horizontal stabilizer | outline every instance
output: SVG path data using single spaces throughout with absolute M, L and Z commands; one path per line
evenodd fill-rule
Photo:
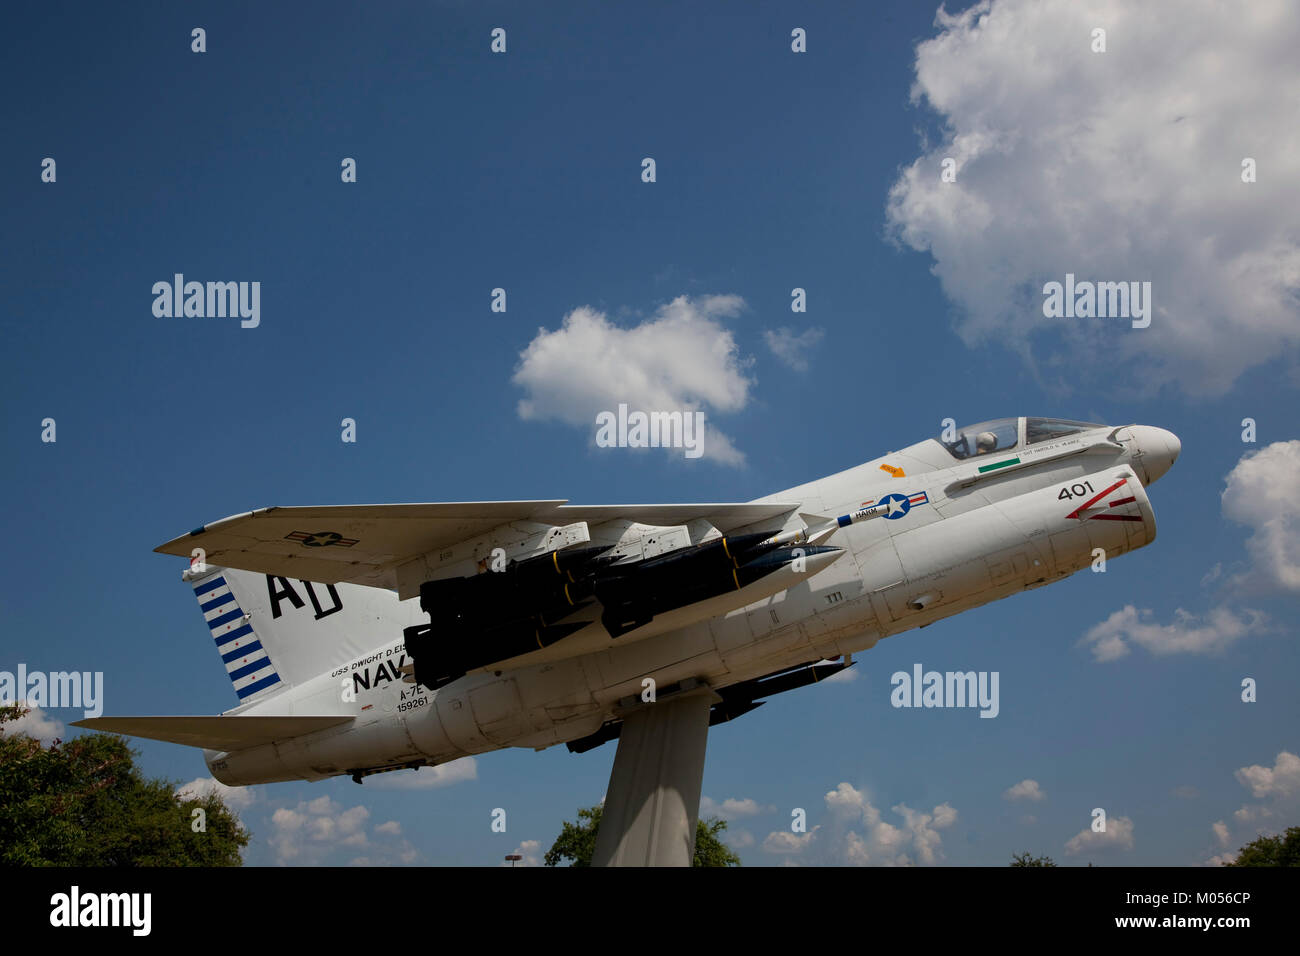
M 303 735 L 352 722 L 353 716 L 151 716 L 90 718 L 75 722 L 71 725 L 101 732 L 116 733 L 213 750 L 234 751 Z

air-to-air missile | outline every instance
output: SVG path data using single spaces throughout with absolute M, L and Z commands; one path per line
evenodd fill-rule
M 812 515 L 802 515 L 806 523 L 806 528 L 788 531 L 768 538 L 760 542 L 760 547 L 773 547 L 785 545 L 819 544 L 841 528 L 845 527 L 888 514 L 890 509 L 889 504 L 879 504 L 859 509 L 835 518 L 824 518 Z

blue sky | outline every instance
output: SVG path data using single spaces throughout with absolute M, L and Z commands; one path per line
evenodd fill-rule
M 935 435 L 941 424 L 1023 414 L 1163 426 L 1182 437 L 1182 458 L 1151 491 L 1160 537 L 1110 566 L 883 642 L 858 658 L 856 678 L 793 693 L 712 732 L 703 793 L 727 812 L 745 864 L 903 862 L 1000 865 L 1022 849 L 1074 863 L 1194 864 L 1300 820 L 1297 677 L 1297 282 L 1300 143 L 1294 125 L 1296 10 L 1279 4 L 1177 17 L 1168 9 L 1000 2 L 943 20 L 929 4 L 563 4 L 322 4 L 305 13 L 253 4 L 15 9 L 0 57 L 8 147 L 1 156 L 5 519 L 0 668 L 104 671 L 107 714 L 219 713 L 236 703 L 175 560 L 150 549 L 201 522 L 268 505 L 555 498 L 581 503 L 750 500 Z M 522 845 L 534 857 L 606 787 L 614 745 L 588 753 L 506 751 L 477 758 L 472 778 L 431 789 L 387 789 L 343 780 L 266 786 L 238 799 L 254 836 L 247 862 L 493 864 Z M 672 314 L 719 347 L 656 392 L 703 409 L 736 453 L 731 460 L 594 446 L 591 402 L 619 400 L 628 370 L 674 362 L 671 336 L 629 334 Z M 1038 288 L 1065 275 L 1154 282 L 1153 326 L 1044 319 Z M 889 675 L 914 665 L 1001 673 L 1001 715 L 891 708 Z M 216 318 L 155 318 L 151 287 L 180 271 L 191 279 L 260 281 L 261 325 Z M 554 336 L 574 309 L 594 318 L 583 388 L 525 350 Z M 207 774 L 197 751 L 140 741 L 145 770 L 186 782 Z M 1082 637 L 1131 604 L 1135 615 L 1109 624 L 1129 653 L 1106 661 Z M 1110 840 L 1074 842 L 1098 805 L 1127 822 Z M 777 852 L 795 806 L 820 830 L 797 852 Z M 1023 780 L 1036 780 L 1041 800 L 1004 795 Z M 939 183 L 942 157 L 959 159 L 957 183 Z M 357 183 L 340 182 L 341 158 L 357 159 Z M 1259 680 L 1258 702 L 1240 701 L 1242 678 Z M 508 809 L 507 834 L 490 832 L 493 808 Z M 507 52 L 488 51 L 493 27 L 507 29 Z M 190 52 L 192 27 L 207 30 L 207 53 Z M 357 443 L 340 442 L 342 418 L 357 420 Z M 1094 26 L 1108 30 L 1107 52 L 1088 48 Z M 1258 181 L 1241 182 L 1242 157 L 1258 161 Z M 807 30 L 808 52 L 791 52 L 792 28 Z M 807 313 L 790 311 L 794 287 L 807 290 Z M 495 287 L 507 289 L 507 312 L 489 309 Z M 656 182 L 641 182 L 642 158 L 656 159 Z M 1242 443 L 1244 417 L 1257 420 L 1257 442 Z M 40 441 L 44 418 L 56 419 L 57 442 Z M 43 158 L 56 159 L 57 181 L 41 182 Z

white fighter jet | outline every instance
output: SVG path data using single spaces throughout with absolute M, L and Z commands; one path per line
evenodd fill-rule
M 747 503 L 574 506 L 560 500 L 266 508 L 204 525 L 155 549 L 192 560 L 185 572 L 240 703 L 222 716 L 100 717 L 75 725 L 201 747 L 213 777 L 229 786 L 371 774 L 434 765 L 505 747 L 586 749 L 620 739 L 596 855 L 605 863 L 682 863 L 690 860 L 708 726 L 745 714 L 771 696 L 833 675 L 880 639 L 1049 583 L 1152 542 L 1157 528 L 1146 488 L 1169 469 L 1182 449 L 1176 435 L 1158 428 L 1018 417 L 958 429 L 833 475 Z

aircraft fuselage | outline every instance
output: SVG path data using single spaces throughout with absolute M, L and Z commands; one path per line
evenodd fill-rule
M 662 693 L 691 680 L 720 690 L 791 667 L 868 650 L 881 639 L 1026 590 L 1042 586 L 1152 542 L 1157 527 L 1145 487 L 1165 472 L 1179 453 L 1176 437 L 1149 426 L 1083 426 L 1070 432 L 1061 421 L 1019 418 L 978 425 L 947 442 L 928 440 L 853 468 L 758 500 L 803 503 L 785 530 L 803 528 L 811 515 L 837 520 L 840 526 L 821 543 L 843 549 L 783 589 L 721 613 L 707 600 L 680 610 L 649 637 L 634 631 L 612 639 L 597 623 L 565 642 L 467 674 L 434 691 L 412 681 L 402 634 L 383 634 L 372 652 L 285 692 L 295 713 L 352 713 L 354 724 L 232 753 L 205 752 L 213 776 L 232 785 L 366 773 L 448 761 L 505 747 L 543 748 L 592 736 L 642 699 L 648 685 Z M 594 544 L 610 543 L 624 528 L 591 530 Z M 285 713 L 284 694 L 263 706 Z M 260 704 L 239 712 L 257 715 Z

